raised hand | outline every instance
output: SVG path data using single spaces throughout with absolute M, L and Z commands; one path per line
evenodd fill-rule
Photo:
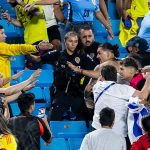
M 23 91 L 27 91 L 33 88 L 34 86 L 35 88 L 35 84 L 39 81 L 37 80 L 28 85 L 23 89 Z
M 32 82 L 40 75 L 41 71 L 41 69 L 37 69 L 30 77 L 29 79 L 31 83 Z
M 16 80 L 17 79 L 22 75 L 24 71 L 21 71 L 11 77 L 12 80 Z
M 67 61 L 67 64 L 70 69 L 78 73 L 82 72 L 81 71 L 81 69 L 77 66 L 73 65 L 71 62 Z
M 111 40 L 113 40 L 114 36 L 113 32 L 111 28 L 110 26 L 110 28 L 106 29 L 108 33 L 110 41 Z
M 28 4 L 26 4 L 24 8 L 26 11 L 30 11 L 35 5 L 35 2 Z
M 8 10 L 6 11 L 3 13 L 2 12 L 2 16 L 5 20 L 6 18 L 10 23 L 11 19 L 11 18 L 8 12 Z
M 50 43 L 46 41 L 41 41 L 38 45 L 41 51 L 42 50 L 48 50 L 53 48 L 53 45 Z

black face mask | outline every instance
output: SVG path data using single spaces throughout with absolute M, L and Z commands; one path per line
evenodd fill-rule
M 18 6 L 18 2 L 16 1 L 13 3 L 9 3 L 12 7 L 16 7 L 17 4 Z

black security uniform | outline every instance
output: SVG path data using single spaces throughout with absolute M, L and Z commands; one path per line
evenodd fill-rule
M 42 62 L 45 63 L 53 64 L 55 66 L 54 77 L 54 85 L 56 88 L 53 98 L 51 110 L 51 115 L 50 120 L 61 120 L 63 119 L 63 115 L 66 110 L 71 107 L 72 112 L 76 115 L 76 120 L 87 120 L 89 116 L 88 113 L 83 97 L 83 93 L 85 86 L 87 82 L 87 78 L 80 74 L 78 74 L 71 70 L 66 63 L 68 61 L 75 65 L 84 69 L 90 70 L 94 68 L 94 63 L 92 59 L 87 55 L 79 51 L 75 51 L 73 55 L 69 55 L 66 50 L 65 50 L 61 52 L 57 51 L 53 52 L 49 52 L 45 55 L 41 57 Z
M 95 66 L 96 66 L 100 63 L 98 59 L 97 58 L 97 50 L 100 44 L 101 43 L 99 43 L 95 41 L 89 46 L 84 48 L 83 47 L 84 52 L 90 56 L 94 61 L 95 62 Z

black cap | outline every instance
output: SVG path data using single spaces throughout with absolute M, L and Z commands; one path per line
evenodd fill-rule
M 129 49 L 127 48 L 131 46 L 139 48 L 139 52 L 140 50 L 142 52 L 143 50 L 143 52 L 147 50 L 149 48 L 148 43 L 146 40 L 137 36 L 132 38 L 127 42 L 126 47 L 126 49 Z

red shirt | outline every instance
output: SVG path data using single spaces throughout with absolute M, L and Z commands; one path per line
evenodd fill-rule
M 133 143 L 130 150 L 148 150 L 146 149 L 150 148 L 150 141 L 148 141 L 148 137 L 147 134 L 144 134 L 144 135 L 140 137 L 137 141 Z

